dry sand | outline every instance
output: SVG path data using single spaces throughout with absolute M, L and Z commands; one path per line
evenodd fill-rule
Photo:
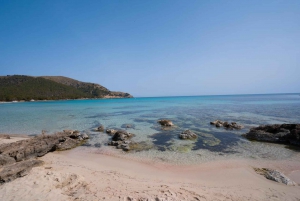
M 122 158 L 103 154 L 92 148 L 79 147 L 73 150 L 62 152 L 56 152 L 48 154 L 41 159 L 45 161 L 45 165 L 39 167 L 33 168 L 29 175 L 0 186 L 0 201 L 13 200 L 52 200 L 57 201 L 64 200 L 151 200 L 155 201 L 162 200 L 262 200 L 300 200 L 300 186 L 288 186 L 268 180 L 254 172 L 253 167 L 267 167 L 280 170 L 296 182 L 300 184 L 300 163 L 299 156 L 293 159 L 282 161 L 238 160 L 229 160 L 209 162 L 197 165 L 189 166 L 177 166 L 175 165 L 132 160 Z

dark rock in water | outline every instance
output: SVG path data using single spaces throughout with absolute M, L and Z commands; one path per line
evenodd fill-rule
M 101 125 L 96 129 L 96 131 L 103 132 L 104 131 L 104 127 L 105 126 Z
M 174 125 L 172 121 L 171 120 L 163 119 L 161 120 L 159 120 L 158 123 L 163 126 L 173 126 Z
M 117 131 L 116 131 L 112 138 L 112 141 L 111 141 L 107 144 L 111 146 L 116 146 L 116 148 L 121 149 L 125 150 L 123 151 L 128 151 L 130 150 L 130 146 L 128 145 L 132 142 L 128 140 L 134 136 L 135 135 L 127 132 L 128 131 L 119 130 Z
M 133 138 L 133 134 L 126 132 L 128 131 L 119 130 L 113 135 L 112 140 L 115 141 L 124 141 L 131 138 L 132 136 Z
M 19 177 L 22 177 L 28 174 L 29 171 L 34 167 L 39 166 L 43 164 L 43 161 L 39 160 L 25 160 L 27 161 L 22 161 L 20 162 L 7 165 L 2 168 L 1 167 L 0 176 L 0 184 L 11 181 Z
M 223 127 L 227 129 L 239 129 L 243 128 L 243 126 L 238 124 L 235 122 L 227 123 L 229 122 L 225 122 L 218 120 L 214 120 L 216 121 L 210 122 L 211 125 L 215 125 L 217 127 Z
M 255 172 L 264 176 L 268 179 L 276 182 L 281 183 L 288 185 L 292 185 L 293 186 L 297 184 L 291 180 L 282 173 L 278 171 L 266 168 L 254 168 Z
M 250 131 L 244 135 L 247 139 L 260 141 L 267 142 L 279 143 L 290 144 L 298 146 L 300 146 L 300 124 L 275 124 L 273 125 L 264 125 L 250 129 Z
M 197 134 L 196 134 L 193 132 L 189 130 L 186 130 L 182 132 L 179 136 L 180 139 L 196 139 L 197 138 Z

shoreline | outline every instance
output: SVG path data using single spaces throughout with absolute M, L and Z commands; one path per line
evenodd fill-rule
M 300 163 L 299 156 L 292 161 L 288 160 L 273 161 L 267 160 L 254 160 L 244 159 L 211 161 L 196 165 L 188 165 L 186 166 L 161 163 L 147 163 L 130 159 L 101 154 L 89 151 L 83 147 L 78 147 L 72 150 L 50 153 L 40 158 L 46 163 L 42 166 L 33 168 L 31 172 L 25 177 L 17 179 L 0 187 L 0 197 L 5 198 L 11 198 L 14 194 L 14 198 L 21 198 L 23 194 L 25 200 L 31 200 L 38 199 L 41 193 L 47 193 L 46 200 L 152 200 L 270 200 L 297 200 L 300 195 L 300 186 L 289 186 L 265 179 L 264 177 L 255 173 L 252 167 L 271 167 L 280 170 L 296 182 L 300 184 Z

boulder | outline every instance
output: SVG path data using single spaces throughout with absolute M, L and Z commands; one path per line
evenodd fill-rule
M 162 126 L 173 126 L 174 125 L 172 121 L 171 120 L 163 119 L 161 120 L 159 120 L 158 123 Z
M 128 131 L 119 130 L 113 135 L 112 139 L 113 140 L 109 142 L 108 145 L 113 146 L 114 146 L 119 149 L 123 149 L 125 151 L 129 151 L 130 149 L 130 145 L 131 141 L 128 141 L 135 135 L 127 132 Z
M 189 130 L 186 130 L 182 132 L 179 136 L 180 139 L 196 139 L 198 137 L 197 134 L 196 134 L 193 132 Z
M 300 146 L 300 124 L 275 124 L 271 125 L 263 125 L 253 128 L 251 128 L 249 132 L 244 135 L 247 139 L 260 141 L 267 142 L 277 143 L 290 144 L 298 146 Z
M 112 140 L 115 141 L 124 141 L 131 138 L 132 136 L 133 138 L 133 134 L 126 132 L 128 131 L 119 130 L 113 135 Z

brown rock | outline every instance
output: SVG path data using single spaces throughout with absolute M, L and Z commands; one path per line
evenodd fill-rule
M 158 123 L 163 126 L 173 126 L 174 125 L 172 121 L 171 120 L 163 119 L 161 120 L 159 120 Z

